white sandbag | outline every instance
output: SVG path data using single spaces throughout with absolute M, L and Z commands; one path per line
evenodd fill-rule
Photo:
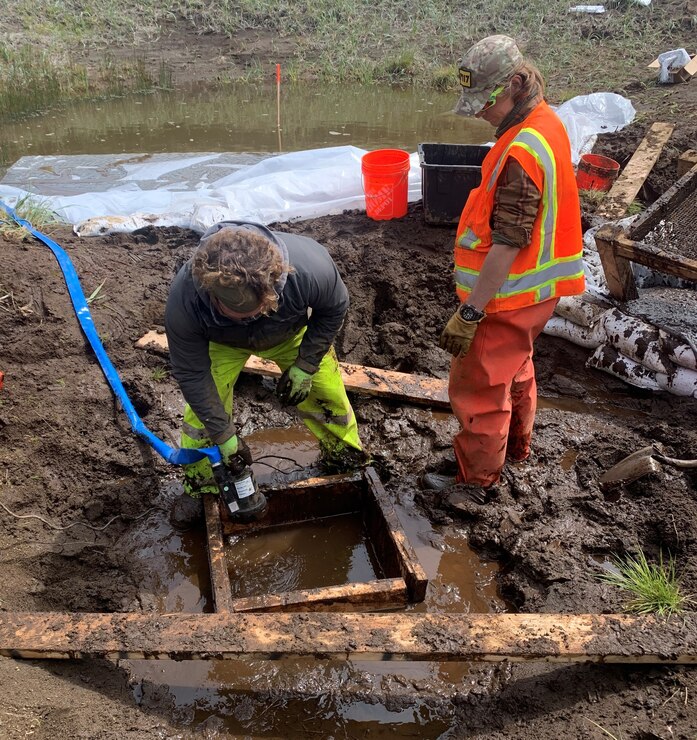
M 595 327 L 582 326 L 559 316 L 552 316 L 548 321 L 543 331 L 547 335 L 563 338 L 579 346 L 591 349 L 595 348 L 607 341 L 607 336 L 602 323 L 596 323 Z
M 657 391 L 661 389 L 656 379 L 656 374 L 637 362 L 622 354 L 612 345 L 606 344 L 598 347 L 587 361 L 586 366 L 604 371 L 634 386 Z
M 675 395 L 689 397 L 697 397 L 697 371 L 692 370 L 682 367 L 677 367 L 674 373 L 667 375 L 660 373 L 656 373 L 656 380 L 661 389 L 669 392 Z
M 559 301 L 553 313 L 576 324 L 585 327 L 592 327 L 602 319 L 609 309 L 607 305 L 603 306 L 590 302 L 583 296 L 563 296 Z
M 663 330 L 659 329 L 659 339 L 661 348 L 676 365 L 693 370 L 697 370 L 697 355 L 694 349 L 686 343 L 680 338 Z
M 162 217 L 155 214 L 135 214 L 128 216 L 106 216 L 89 218 L 74 225 L 73 230 L 76 235 L 83 237 L 98 236 L 117 233 L 130 233 L 147 226 L 161 227 L 170 226 L 177 226 L 183 228 L 188 228 L 190 219 L 187 215 L 174 219 L 168 216 Z
M 624 355 L 640 363 L 653 372 L 659 372 L 669 375 L 675 370 L 675 366 L 661 348 L 658 329 L 652 325 L 633 317 L 627 316 L 617 309 L 611 309 L 606 314 L 603 322 L 608 342 Z

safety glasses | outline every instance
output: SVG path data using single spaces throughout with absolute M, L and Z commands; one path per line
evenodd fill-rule
M 480 113 L 484 112 L 491 107 L 496 104 L 497 99 L 505 90 L 505 85 L 500 85 L 493 90 L 486 102 L 479 112 Z

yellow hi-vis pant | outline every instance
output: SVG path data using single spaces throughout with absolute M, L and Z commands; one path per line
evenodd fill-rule
M 323 452 L 335 453 L 346 447 L 362 450 L 355 416 L 344 387 L 335 351 L 332 346 L 320 363 L 317 373 L 313 375 L 311 391 L 306 400 L 297 406 L 298 413 L 307 427 L 319 441 Z M 283 371 L 295 361 L 306 328 L 303 328 L 296 336 L 268 350 L 255 352 L 212 342 L 208 345 L 211 362 L 211 372 L 221 400 L 227 413 L 231 415 L 233 403 L 233 388 L 246 362 L 251 355 L 274 361 Z M 204 459 L 195 463 L 183 466 L 186 492 L 196 496 L 205 492 L 217 493 L 209 460 Z M 180 447 L 195 448 L 210 446 L 211 442 L 202 423 L 187 403 L 185 407 Z

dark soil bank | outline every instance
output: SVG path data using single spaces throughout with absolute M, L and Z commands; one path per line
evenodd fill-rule
M 622 594 L 597 580 L 611 555 L 643 548 L 650 556 L 675 555 L 686 592 L 697 591 L 697 474 L 666 469 L 606 497 L 598 487 L 598 475 L 628 454 L 657 440 L 675 457 L 695 457 L 697 426 L 694 401 L 639 391 L 584 366 L 586 352 L 560 340 L 541 337 L 536 358 L 541 402 L 531 460 L 507 470 L 494 503 L 454 508 L 439 496 L 418 492 L 418 476 L 426 469 L 449 469 L 454 419 L 418 408 L 353 397 L 362 432 L 391 495 L 424 510 L 439 530 L 465 529 L 481 554 L 501 560 L 500 590 L 514 608 L 534 612 L 614 612 L 622 609 Z M 0 366 L 6 377 L 0 396 L 0 501 L 16 515 L 39 514 L 59 528 L 78 520 L 92 524 L 61 530 L 0 511 L 0 609 L 12 611 L 117 611 L 151 609 L 141 598 L 142 565 L 133 561 L 123 543 L 151 507 L 167 509 L 176 473 L 133 436 L 79 330 L 59 268 L 49 250 L 35 241 L 0 241 L 4 267 L 0 279 Z M 534 665 L 471 669 L 463 681 L 438 687 L 411 682 L 408 677 L 367 691 L 365 702 L 409 708 L 419 696 L 433 711 L 417 736 L 512 738 L 603 737 L 599 725 L 621 738 L 695 738 L 697 678 L 688 668 Z M 439 332 L 455 304 L 450 278 L 452 230 L 425 228 L 418 206 L 399 222 L 372 222 L 358 212 L 277 227 L 312 236 L 328 246 L 349 287 L 353 305 L 336 344 L 341 360 L 445 378 L 449 359 L 436 345 Z M 135 340 L 161 323 L 169 281 L 197 243 L 196 234 L 178 229 L 146 229 L 132 234 L 80 240 L 66 227 L 52 236 L 69 251 L 87 295 L 104 283 L 91 307 L 98 331 L 136 407 L 152 431 L 175 444 L 182 403 L 175 384 L 161 372 L 167 356 L 134 348 Z M 120 669 L 102 660 L 46 664 L 0 659 L 0 723 L 4 737 L 150 738 L 229 735 L 212 711 L 181 716 L 157 688 L 130 689 Z M 244 435 L 264 426 L 286 427 L 295 417 L 278 408 L 269 381 L 243 376 L 236 397 L 236 413 Z M 302 737 L 311 730 L 263 723 L 274 689 L 246 698 L 229 687 L 225 696 L 236 706 L 252 706 L 247 715 L 240 711 L 241 736 Z M 316 708 L 325 692 L 339 693 L 355 683 L 350 670 L 336 686 L 296 687 L 295 699 Z M 377 726 L 356 724 L 359 737 Z

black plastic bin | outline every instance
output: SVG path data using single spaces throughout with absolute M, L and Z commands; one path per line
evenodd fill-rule
M 450 225 L 457 224 L 470 191 L 479 186 L 481 179 L 481 163 L 491 147 L 476 145 L 421 143 L 418 147 L 422 178 L 422 196 L 425 222 L 434 225 Z

